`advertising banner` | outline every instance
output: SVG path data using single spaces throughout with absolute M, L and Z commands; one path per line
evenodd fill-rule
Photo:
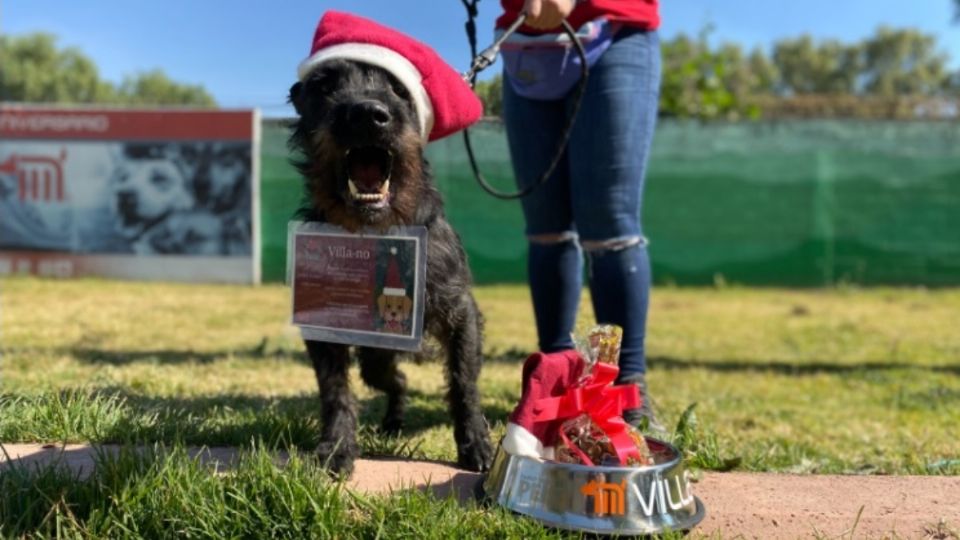
M 25 273 L 61 277 L 88 275 L 135 279 L 208 282 L 259 283 L 259 231 L 257 201 L 259 141 L 258 111 L 145 110 L 66 108 L 0 105 L 0 274 Z

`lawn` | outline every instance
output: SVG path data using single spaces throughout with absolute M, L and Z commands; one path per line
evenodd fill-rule
M 0 535 L 65 532 L 101 536 L 188 533 L 205 537 L 203 522 L 221 536 L 243 536 L 251 531 L 276 530 L 276 535 L 377 536 L 376 523 L 401 522 L 379 532 L 386 536 L 418 535 L 446 537 L 464 532 L 488 537 L 546 535 L 523 519 L 410 494 L 389 499 L 346 496 L 308 461 L 279 471 L 269 463 L 268 450 L 283 447 L 308 451 L 315 445 L 319 419 L 316 384 L 295 331 L 287 325 L 288 291 L 281 286 L 244 287 L 130 283 L 90 280 L 63 282 L 16 278 L 0 282 L 1 351 L 0 442 L 50 441 L 149 442 L 256 447 L 246 465 L 228 477 L 215 476 L 177 453 L 153 460 L 129 457 L 112 469 L 114 477 L 79 480 L 57 472 L 3 474 L 0 495 Z M 696 402 L 697 429 L 687 450 L 692 464 L 707 468 L 813 473 L 960 474 L 960 332 L 960 290 L 842 288 L 812 291 L 728 287 L 691 289 L 660 287 L 654 291 L 648 336 L 649 382 L 663 423 L 674 426 L 683 411 Z M 486 362 L 481 379 L 484 410 L 497 436 L 518 396 L 521 361 L 536 345 L 527 292 L 520 286 L 477 287 L 476 294 L 486 318 Z M 436 360 L 425 357 L 404 365 L 412 389 L 405 436 L 386 441 L 364 428 L 360 441 L 366 453 L 450 460 L 456 455 L 443 398 L 443 368 Z M 382 397 L 363 388 L 354 372 L 363 425 L 376 426 L 385 404 Z M 250 497 L 273 501 L 257 515 Z M 289 519 L 301 520 L 303 529 L 283 529 Z M 581 319 L 590 320 L 589 301 L 585 298 Z M 167 515 L 148 521 L 137 512 Z M 418 532 L 425 522 L 438 525 Z

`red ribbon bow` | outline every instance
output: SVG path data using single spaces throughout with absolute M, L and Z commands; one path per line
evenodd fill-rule
M 586 413 L 611 440 L 621 464 L 626 465 L 631 457 L 641 459 L 634 440 L 627 431 L 627 425 L 622 416 L 624 410 L 636 408 L 642 404 L 638 389 L 635 385 L 626 385 L 612 386 L 619 372 L 619 368 L 613 365 L 597 362 L 588 377 L 577 385 L 568 389 L 562 396 L 537 400 L 533 410 L 535 421 L 542 422 L 572 418 Z M 568 439 L 561 429 L 560 435 L 565 445 L 573 451 L 587 465 L 595 465 L 587 456 Z

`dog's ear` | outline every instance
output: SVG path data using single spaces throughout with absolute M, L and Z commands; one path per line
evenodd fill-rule
M 298 115 L 303 115 L 303 83 L 299 81 L 292 85 L 289 92 L 288 101 L 292 103 Z
M 378 305 L 380 314 L 383 315 L 386 309 L 386 305 L 387 297 L 386 295 L 380 295 L 378 299 Z
M 405 296 L 402 299 L 402 306 L 403 304 L 402 311 L 405 316 L 409 316 L 412 309 L 412 301 L 409 297 Z

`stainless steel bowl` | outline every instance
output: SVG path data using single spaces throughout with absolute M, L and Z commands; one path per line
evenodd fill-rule
M 676 448 L 665 442 L 647 437 L 647 441 L 656 461 L 655 465 L 644 467 L 593 467 L 565 464 L 508 454 L 500 447 L 490 472 L 483 485 L 486 496 L 507 509 L 540 521 L 551 527 L 601 534 L 636 535 L 660 533 L 666 530 L 690 530 L 704 518 L 705 510 L 700 500 L 692 494 L 689 475 Z

